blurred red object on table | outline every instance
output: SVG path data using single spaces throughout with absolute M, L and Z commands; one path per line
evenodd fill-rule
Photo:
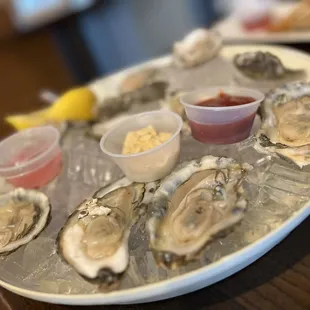
M 250 31 L 260 29 L 268 29 L 271 23 L 271 18 L 269 14 L 254 20 L 244 21 L 242 23 L 243 28 L 246 30 Z
M 264 29 L 268 27 L 271 21 L 271 16 L 270 12 L 271 6 L 271 0 L 236 0 L 234 4 L 234 13 L 235 17 L 239 20 L 243 29 L 250 31 Z

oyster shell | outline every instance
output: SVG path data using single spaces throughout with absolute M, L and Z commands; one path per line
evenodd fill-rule
M 64 259 L 70 265 L 81 275 L 89 280 L 95 280 L 99 281 L 103 289 L 110 290 L 114 288 L 118 285 L 120 276 L 126 269 L 129 261 L 128 242 L 131 227 L 136 221 L 145 211 L 146 206 L 157 187 L 157 183 L 133 183 L 126 179 L 123 179 L 111 185 L 96 192 L 90 199 L 86 200 L 80 205 L 77 208 L 69 218 L 60 232 L 57 240 L 58 252 Z
M 158 105 L 157 101 L 163 99 L 166 95 L 166 90 L 169 85 L 165 82 L 158 81 L 146 85 L 134 91 L 124 93 L 116 97 L 112 97 L 105 100 L 98 108 L 98 116 L 96 121 L 88 127 L 86 131 L 86 135 L 97 140 L 101 138 L 103 134 L 114 126 L 119 122 L 125 120 L 129 115 L 125 114 L 134 107 L 132 106 L 138 106 L 140 112 L 142 106 L 145 110 L 149 110 L 149 106 L 152 106 L 151 102 Z
M 6 254 L 15 250 L 21 246 L 26 244 L 36 238 L 39 233 L 43 230 L 49 221 L 50 209 L 51 209 L 48 197 L 44 194 L 35 190 L 26 190 L 21 188 L 17 188 L 5 194 L 0 197 L 0 254 Z
M 292 82 L 269 92 L 261 106 L 262 120 L 261 128 L 257 135 L 257 140 L 254 147 L 258 151 L 262 153 L 272 154 L 289 160 L 301 167 L 310 164 L 310 84 L 303 82 Z
M 182 129 L 181 131 L 184 135 L 189 136 L 191 135 L 191 130 L 186 115 L 184 106 L 180 103 L 180 97 L 185 92 L 181 92 L 177 91 L 178 92 L 172 93 L 165 98 L 165 99 L 160 101 L 160 106 L 162 110 L 168 110 L 177 113 L 182 118 L 183 122 Z
M 164 180 L 154 195 L 151 204 L 152 213 L 147 223 L 150 239 L 150 246 L 159 265 L 169 268 L 174 268 L 196 258 L 206 244 L 220 234 L 230 229 L 241 220 L 247 207 L 247 203 L 242 186 L 242 181 L 251 166 L 247 164 L 238 164 L 235 160 L 222 157 L 206 156 L 199 160 L 190 162 L 183 168 L 175 172 Z
M 105 133 L 115 126 L 119 123 L 127 119 L 127 118 L 131 116 L 127 114 L 120 114 L 106 121 L 98 122 L 93 124 L 86 132 L 86 134 L 92 138 L 97 140 L 99 141 Z
M 160 105 L 162 109 L 166 109 L 176 113 L 182 117 L 182 119 L 186 119 L 185 109 L 183 105 L 180 103 L 180 99 L 179 99 L 184 93 L 185 92 L 177 91 L 169 94 L 165 99 L 160 102 Z
M 143 104 L 148 103 L 152 101 L 159 100 L 164 98 L 166 94 L 166 90 L 169 85 L 165 82 L 158 81 L 144 86 L 136 90 L 131 92 L 127 92 L 116 97 L 112 97 L 104 100 L 101 104 L 98 109 L 98 119 L 101 120 L 109 119 L 122 112 L 128 111 L 132 105 L 137 104 Z
M 154 68 L 146 68 L 146 69 L 135 72 L 130 74 L 123 79 L 120 85 L 120 92 L 122 93 L 131 92 L 143 87 L 153 82 L 155 77 L 158 72 L 158 70 Z
M 247 52 L 235 55 L 233 62 L 235 66 L 238 70 L 234 77 L 236 81 L 240 84 L 245 85 L 254 85 L 257 87 L 263 87 L 271 89 L 271 88 L 291 81 L 298 80 L 306 78 L 306 74 L 303 69 L 297 70 L 286 68 L 278 57 L 273 54 L 269 52 L 255 51 L 257 52 Z
M 176 65 L 182 68 L 188 68 L 200 65 L 210 60 L 217 55 L 222 45 L 222 39 L 220 34 L 215 31 L 200 28 L 193 31 L 185 37 L 182 41 L 174 43 L 173 50 L 173 55 L 174 61 Z

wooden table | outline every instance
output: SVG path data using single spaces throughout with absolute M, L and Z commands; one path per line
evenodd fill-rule
M 310 245 L 309 241 L 310 231 L 310 218 L 309 218 L 297 228 L 281 243 L 258 261 L 238 273 L 223 281 L 212 286 L 193 293 L 172 299 L 154 303 L 137 305 L 123 306 L 114 306 L 74 307 L 58 305 L 54 305 L 33 301 L 13 294 L 3 289 L 0 289 L 0 310 L 43 310 L 90 309 L 94 310 L 99 309 L 159 309 L 221 309 L 236 310 L 249 309 L 254 310 L 258 309 L 267 310 L 285 309 L 292 310 L 310 309 Z
M 48 88 L 58 93 L 62 93 L 73 85 L 73 79 L 57 48 L 50 30 L 46 28 L 22 35 L 16 32 L 12 23 L 10 13 L 10 0 L 2 0 L 0 3 L 0 65 L 2 74 L 0 76 L 0 92 L 1 96 L 0 113 L 0 139 L 13 132 L 13 128 L 4 122 L 3 119 L 6 115 L 17 113 L 24 113 L 43 108 L 43 103 L 39 98 L 39 94 L 40 90 Z

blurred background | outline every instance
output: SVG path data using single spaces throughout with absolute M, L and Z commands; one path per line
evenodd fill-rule
M 1 96 L 0 117 L 15 112 L 24 112 L 42 107 L 38 94 L 41 89 L 51 89 L 59 93 L 74 85 L 83 84 L 96 78 L 147 59 L 170 53 L 173 42 L 179 40 L 192 30 L 200 26 L 209 27 L 217 20 L 231 13 L 234 1 L 226 0 L 90 0 L 0 0 L 0 65 L 2 72 L 0 79 L 0 90 Z M 0 128 L 2 136 L 7 133 L 8 129 L 3 123 Z

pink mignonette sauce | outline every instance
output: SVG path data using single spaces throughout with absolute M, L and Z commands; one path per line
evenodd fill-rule
M 62 164 L 62 156 L 59 144 L 59 134 L 58 130 L 50 126 L 44 126 L 25 130 L 11 136 L 0 143 L 0 176 L 4 177 L 7 181 L 16 187 L 31 188 L 38 188 L 42 187 L 50 182 L 60 173 Z

